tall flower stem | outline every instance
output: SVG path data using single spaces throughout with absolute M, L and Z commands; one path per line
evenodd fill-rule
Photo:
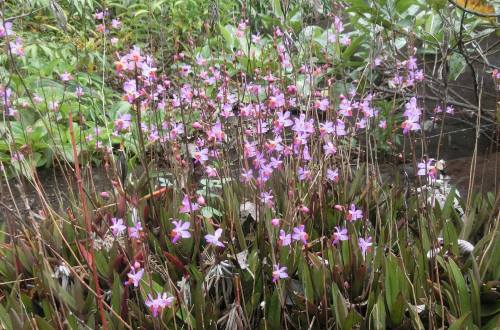
M 89 258 L 86 258 L 92 271 L 93 280 L 95 285 L 96 299 L 101 319 L 103 330 L 107 330 L 107 321 L 105 315 L 103 302 L 103 298 L 99 282 L 94 255 L 94 249 L 92 236 L 91 234 L 92 230 L 91 221 L 87 206 L 87 201 L 83 187 L 83 182 L 80 169 L 73 127 L 73 120 L 72 111 L 69 114 L 69 130 L 73 153 L 75 172 L 76 179 L 83 210 L 83 215 L 89 244 L 88 248 L 89 254 Z

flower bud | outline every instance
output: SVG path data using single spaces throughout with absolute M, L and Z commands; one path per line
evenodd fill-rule
M 201 129 L 203 127 L 202 124 L 196 121 L 196 122 L 193 123 L 192 126 L 194 129 Z
M 205 201 L 204 197 L 200 195 L 199 197 L 198 195 L 197 202 L 200 206 L 201 205 L 205 205 Z

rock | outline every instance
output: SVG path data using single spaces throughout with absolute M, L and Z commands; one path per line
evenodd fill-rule
M 243 224 L 247 219 L 251 218 L 250 219 L 256 222 L 257 218 L 257 207 L 254 202 L 247 201 L 241 204 L 240 205 L 240 218 Z

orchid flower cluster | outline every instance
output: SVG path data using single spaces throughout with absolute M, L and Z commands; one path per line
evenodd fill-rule
M 430 183 L 434 182 L 440 177 L 439 173 L 441 172 L 439 171 L 444 169 L 444 162 L 443 160 L 437 161 L 435 159 L 431 158 L 430 159 L 421 161 L 417 165 L 418 170 L 417 172 L 417 176 L 425 176 L 429 182 Z
M 122 23 L 119 18 L 114 18 L 109 21 L 109 13 L 106 9 L 102 11 L 94 12 L 94 18 L 96 22 L 96 31 L 100 33 L 100 34 L 109 35 L 111 34 L 109 27 L 113 30 L 117 31 L 121 29 Z M 110 41 L 112 45 L 116 45 L 119 40 L 116 36 L 111 36 Z
M 187 174 L 191 168 L 199 168 L 205 179 L 223 179 L 220 165 L 232 139 L 237 135 L 242 154 L 237 176 L 242 187 L 254 193 L 260 209 L 270 214 L 275 232 L 272 238 L 279 248 L 294 246 L 305 250 L 314 244 L 310 221 L 312 211 L 304 188 L 322 185 L 331 190 L 342 181 L 342 175 L 339 168 L 343 165 L 340 150 L 367 131 L 387 128 L 387 122 L 376 104 L 378 95 L 373 92 L 359 94 L 355 88 L 337 95 L 308 83 L 327 73 L 323 67 L 312 64 L 303 65 L 294 73 L 290 54 L 282 31 L 277 27 L 273 34 L 273 47 L 283 72 L 253 70 L 252 75 L 243 71 L 232 72 L 222 63 L 199 53 L 193 57 L 182 53 L 176 54 L 172 68 L 175 72 L 170 78 L 158 68 L 157 61 L 136 45 L 126 53 L 118 54 L 114 63 L 115 74 L 121 79 L 122 102 L 129 106 L 115 115 L 111 128 L 113 137 L 127 142 L 137 134 L 144 135 L 148 151 L 160 146 L 172 152 L 175 163 Z M 332 247 L 339 250 L 345 241 L 354 242 L 364 258 L 370 253 L 374 244 L 371 236 L 359 237 L 358 232 L 353 232 L 355 223 L 367 220 L 362 208 L 350 201 L 344 205 L 335 205 L 334 209 L 340 212 L 342 225 L 335 226 L 330 241 Z M 165 234 L 176 247 L 191 238 L 195 219 L 211 201 L 186 192 L 176 209 L 177 215 L 170 220 L 171 230 Z M 391 85 L 398 88 L 408 88 L 423 80 L 423 74 L 413 56 L 399 64 Z M 146 231 L 140 221 L 134 221 L 130 227 L 125 218 L 112 217 L 108 228 L 115 239 L 127 235 L 133 242 L 141 242 Z M 222 253 L 231 243 L 230 230 L 214 222 L 215 230 L 204 229 L 204 242 L 213 253 Z M 405 104 L 404 121 L 401 125 L 404 135 L 420 130 L 422 111 L 415 96 Z M 174 298 L 162 292 L 155 299 L 150 293 L 145 303 L 155 317 L 173 304 Z M 107 11 L 95 13 L 98 33 L 110 35 L 109 26 L 114 30 L 122 28 L 119 19 L 110 20 Z M 340 18 L 335 16 L 332 24 L 334 33 L 328 40 L 347 47 L 351 42 Z M 280 184 L 290 188 L 287 196 L 294 209 L 284 216 L 278 191 L 273 190 L 272 180 L 285 180 Z M 126 286 L 140 287 L 145 270 L 136 260 L 127 274 Z M 286 266 L 276 262 L 270 275 L 274 283 L 293 277 Z M 110 127 L 94 127 L 86 138 L 89 143 Z M 11 90 L 1 88 L 3 106 L 10 108 Z M 236 31 L 238 38 L 248 33 L 247 22 L 241 21 Z M 7 21 L 0 30 L 0 37 L 14 35 Z M 427 172 L 430 163 L 419 164 L 419 175 L 433 176 L 432 172 Z M 17 41 L 10 46 L 14 55 L 22 56 L 22 45 Z M 63 72 L 59 78 L 65 84 L 75 79 L 69 72 Z M 261 35 L 252 35 L 252 40 L 259 45 L 265 43 Z M 231 59 L 237 62 L 243 50 L 235 51 Z M 48 105 L 55 113 L 60 106 L 55 101 Z M 74 93 L 79 98 L 83 96 L 83 90 L 79 87 Z M 302 84 L 297 83 L 295 74 L 301 78 Z M 112 37 L 112 45 L 118 41 Z
M 11 55 L 16 57 L 20 57 L 24 56 L 24 49 L 22 39 L 18 36 L 14 41 L 10 41 L 15 35 L 13 28 L 13 23 L 10 21 L 4 21 L 0 16 L 0 41 L 5 40 L 8 44 L 8 50 Z M 18 113 L 12 102 L 13 93 L 11 88 L 0 85 L 0 104 L 4 109 L 6 115 L 9 116 L 16 117 Z
M 12 56 L 20 57 L 24 57 L 24 49 L 22 37 L 16 36 L 14 41 L 9 41 L 9 45 L 8 49 Z M 9 21 L 5 21 L 0 18 L 0 40 L 3 39 L 8 38 L 7 40 L 16 35 L 13 29 L 13 23 Z
M 13 103 L 13 92 L 11 88 L 0 85 L 0 104 L 4 109 L 6 116 L 8 116 L 17 117 L 18 113 L 18 112 Z
M 419 124 L 422 113 L 422 109 L 417 105 L 417 99 L 413 96 L 405 106 L 405 110 L 403 114 L 407 119 L 402 123 L 403 132 L 405 135 L 412 131 L 418 131 L 421 129 L 421 125 Z
M 158 317 L 165 308 L 168 308 L 172 306 L 175 300 L 175 298 L 167 295 L 167 293 L 158 293 L 157 298 L 153 298 L 152 294 L 148 294 L 148 298 L 145 302 L 146 306 L 150 309 L 151 312 L 154 317 Z
M 271 188 L 270 181 L 286 168 L 296 169 L 284 184 L 288 186 L 295 182 L 311 185 L 319 180 L 331 186 L 340 182 L 338 146 L 357 136 L 367 129 L 385 128 L 386 122 L 373 102 L 375 94 L 358 95 L 353 89 L 346 95 L 341 94 L 336 99 L 320 90 L 307 94 L 287 76 L 276 76 L 271 72 L 262 75 L 257 69 L 253 79 L 241 72 L 238 80 L 233 79 L 222 64 L 208 64 L 214 61 L 199 54 L 192 64 L 183 53 L 175 55 L 173 67 L 178 70 L 178 75 L 170 78 L 160 74 L 154 59 L 135 46 L 129 52 L 119 56 L 115 63 L 116 74 L 123 80 L 123 100 L 130 104 L 133 112 L 140 112 L 142 121 L 138 124 L 131 112 L 119 113 L 114 122 L 114 136 L 126 138 L 136 126 L 146 137 L 150 147 L 156 144 L 168 145 L 174 152 L 174 157 L 182 168 L 188 169 L 186 161 L 189 157 L 194 165 L 200 167 L 207 178 L 221 179 L 218 169 L 223 150 L 236 129 L 240 132 L 243 162 L 239 170 L 240 183 L 256 193 L 261 207 L 270 210 L 273 216 L 272 225 L 277 229 L 276 244 L 283 248 L 295 242 L 305 247 L 310 243 L 306 220 L 294 224 L 281 220 L 277 208 L 276 192 Z M 202 196 L 195 197 L 185 193 L 178 209 L 179 214 L 190 216 L 198 214 L 206 203 Z M 170 239 L 174 245 L 191 237 L 191 221 L 173 219 Z M 207 245 L 217 249 L 225 249 L 224 228 L 219 228 L 204 236 Z M 363 211 L 352 204 L 340 207 L 348 223 L 364 219 Z M 420 111 L 413 99 L 407 106 L 406 115 L 413 125 L 409 130 L 417 130 Z M 306 219 L 310 210 L 304 197 L 290 195 L 297 203 L 296 211 L 299 219 Z M 336 226 L 333 234 L 332 247 L 349 239 L 348 229 Z M 287 267 L 275 263 L 272 274 L 273 282 L 288 278 Z M 350 39 L 340 36 L 344 28 L 341 21 L 337 16 L 334 20 L 336 36 L 342 45 L 349 45 Z M 356 241 L 364 257 L 373 245 L 371 236 Z M 407 83 L 421 77 L 414 63 L 407 64 L 409 70 Z M 285 62 L 289 55 L 286 48 L 277 47 L 277 56 Z M 313 74 L 318 68 L 304 66 L 298 71 L 305 76 Z M 113 234 L 126 230 L 118 219 L 112 225 Z M 140 270 L 132 269 L 128 276 L 135 286 Z M 245 34 L 247 29 L 246 22 L 240 22 L 236 33 Z M 150 298 L 150 306 L 159 306 L 159 300 Z M 142 228 L 131 227 L 128 234 L 139 232 Z M 182 147 L 187 141 L 192 145 L 185 153 Z M 274 39 L 284 35 L 277 28 Z M 190 121 L 178 120 L 189 115 Z M 260 36 L 253 35 L 253 39 L 261 41 Z M 163 118 L 160 123 L 152 118 Z M 313 153 L 323 155 L 313 158 Z
M 394 88 L 410 88 L 415 86 L 419 82 L 424 81 L 424 75 L 423 70 L 418 68 L 417 60 L 415 56 L 410 56 L 407 60 L 401 61 L 396 61 L 396 71 L 393 76 L 393 78 L 389 81 L 389 85 Z

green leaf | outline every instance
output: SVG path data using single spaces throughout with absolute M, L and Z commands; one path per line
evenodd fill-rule
M 437 11 L 442 9 L 448 4 L 447 0 L 431 0 L 429 1 L 430 3 L 432 8 Z
M 417 310 L 416 306 L 412 305 L 409 303 L 408 302 L 407 306 L 410 316 L 411 324 L 412 322 L 413 329 L 420 330 L 424 330 L 425 328 L 421 320 Z
M 391 320 L 394 325 L 398 325 L 403 321 L 405 301 L 403 294 L 403 286 L 406 284 L 405 279 L 402 274 L 402 271 L 394 256 L 390 256 L 386 259 L 385 268 L 385 297 Z
M 449 330 L 457 330 L 468 329 L 466 325 L 467 322 L 471 315 L 471 312 L 468 312 L 458 319 L 453 322 L 448 329 Z
M 301 278 L 301 281 L 304 287 L 304 293 L 306 300 L 310 303 L 314 301 L 314 288 L 310 273 L 309 266 L 305 260 L 304 256 L 302 254 L 300 257 L 299 267 L 298 271 Z
M 0 306 L 0 324 L 2 328 L 7 329 L 13 329 L 12 323 L 11 320 L 4 307 L 1 303 Z
M 450 258 L 448 265 L 449 272 L 453 279 L 455 290 L 456 288 L 456 294 L 458 295 L 458 299 L 460 311 L 460 315 L 471 314 L 470 298 L 468 290 L 465 281 L 464 277 L 462 275 L 460 270 L 454 261 Z
M 301 28 L 302 24 L 302 18 L 303 12 L 302 8 L 299 7 L 295 7 L 297 8 L 291 10 L 288 14 L 287 17 L 288 25 L 290 25 L 296 32 Z
M 323 29 L 321 27 L 313 25 L 312 25 L 305 27 L 301 32 L 299 36 L 299 41 L 303 43 L 307 44 L 314 40 L 316 42 L 323 47 L 325 47 L 327 43 L 327 37 L 326 33 L 323 33 Z
M 374 324 L 374 328 L 382 330 L 386 329 L 386 312 L 383 294 L 381 293 L 378 297 L 377 302 L 373 308 L 371 316 Z
M 473 270 L 471 268 L 468 273 L 470 282 L 470 290 L 471 300 L 473 319 L 475 324 L 480 326 L 481 324 L 481 305 L 480 290 L 479 286 L 478 279 L 475 275 Z
M 161 1 L 157 1 L 151 6 L 153 11 L 160 9 L 161 9 L 161 6 L 168 0 L 159 0 Z
M 451 252 L 455 255 L 459 255 L 458 240 L 458 236 L 452 221 L 449 220 L 445 220 L 445 222 L 443 230 L 443 235 L 445 246 L 451 248 Z
M 398 264 L 394 262 L 390 256 L 386 261 L 385 270 L 385 300 L 390 310 L 393 305 L 394 305 L 397 295 L 399 291 L 399 277 L 396 275 L 399 270 Z
M 137 10 L 134 15 L 134 17 L 136 17 L 146 15 L 150 12 L 149 11 L 145 9 L 139 9 L 141 10 Z
M 428 14 L 426 21 L 425 22 L 425 32 L 432 36 L 436 39 L 436 33 L 440 32 L 442 27 L 442 21 L 441 16 L 437 13 L 432 12 L 429 16 Z
M 364 171 L 364 167 L 362 164 L 356 171 L 354 175 L 354 179 L 351 184 L 349 190 L 348 197 L 351 201 L 353 199 L 355 194 L 360 191 L 361 188 L 364 182 L 364 180 L 363 182 L 365 172 Z
M 346 319 L 343 325 L 342 324 L 342 328 L 348 330 L 359 327 L 360 323 L 363 319 L 361 315 L 354 309 L 351 309 L 348 314 Z
M 104 254 L 96 251 L 96 253 L 94 255 L 97 271 L 103 276 L 107 276 L 109 273 L 109 269 L 110 265 Z
M 342 53 L 342 59 L 347 60 L 349 60 L 355 53 L 358 49 L 360 45 L 361 45 L 365 38 L 365 36 L 363 35 L 359 35 L 361 36 L 356 37 L 351 43 Z
M 204 317 L 203 316 L 206 309 L 204 296 L 203 295 L 203 274 L 197 270 L 195 266 L 190 266 L 189 270 L 193 277 L 191 281 L 191 288 L 192 292 L 193 306 L 197 328 L 203 328 L 203 321 Z
M 398 50 L 404 47 L 407 43 L 407 38 L 405 37 L 397 37 L 394 42 L 395 46 Z
M 226 48 L 230 50 L 232 50 L 234 46 L 234 40 L 231 33 L 232 32 L 235 30 L 233 26 L 229 25 L 226 25 L 225 27 L 221 25 L 219 25 L 219 29 L 226 43 Z M 233 31 L 230 32 L 230 30 L 233 30 Z
M 336 283 L 333 283 L 332 290 L 334 308 L 333 308 L 335 312 L 335 317 L 337 321 L 341 326 L 343 325 L 348 313 L 346 305 L 346 302 Z
M 267 320 L 269 324 L 270 329 L 277 329 L 281 328 L 280 323 L 281 325 L 281 304 L 279 300 L 279 293 L 277 289 L 275 289 L 271 298 L 270 303 L 268 307 Z
M 400 292 L 399 292 L 396 298 L 395 303 L 390 311 L 390 315 L 392 323 L 395 325 L 400 325 L 403 321 L 405 309 L 405 299 L 402 293 Z
M 460 54 L 455 52 L 450 57 L 448 62 L 449 66 L 449 78 L 451 81 L 455 81 L 464 71 L 466 67 L 466 62 L 464 57 Z
M 404 13 L 408 10 L 410 6 L 415 5 L 417 2 L 414 0 L 397 0 L 395 6 L 397 12 L 400 13 Z
M 215 216 L 219 217 L 222 216 L 222 213 L 218 210 L 214 208 L 209 206 L 206 206 L 201 209 L 201 213 L 203 216 L 204 217 L 208 219 L 212 218 Z
M 129 112 L 131 108 L 131 104 L 125 101 L 119 101 L 112 106 L 111 111 L 112 118 L 116 119 L 118 115 L 121 115 Z
M 361 13 L 365 13 L 363 12 L 369 13 L 371 12 L 371 8 L 369 6 L 366 1 L 362 0 L 346 0 L 346 4 L 347 2 L 349 4 L 348 9 L 349 11 L 354 12 Z
M 42 330 L 49 330 L 54 329 L 54 326 L 52 326 L 46 321 L 44 319 L 37 315 L 36 318 L 36 323 L 39 329 Z
M 272 4 L 273 13 L 274 13 L 276 17 L 280 18 L 282 21 L 284 18 L 284 14 L 281 5 L 281 0 L 272 0 L 271 4 Z
M 500 327 L 500 315 L 497 315 L 494 317 L 480 329 L 483 330 L 498 330 Z
M 114 274 L 114 279 L 112 292 L 111 301 L 111 306 L 116 313 L 120 314 L 121 300 L 123 292 L 121 281 L 119 276 L 115 271 Z

